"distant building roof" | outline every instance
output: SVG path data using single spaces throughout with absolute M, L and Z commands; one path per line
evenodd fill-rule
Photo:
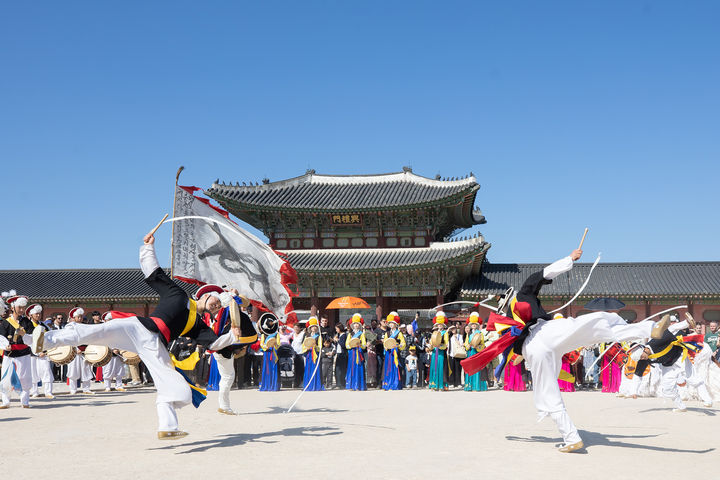
M 667 263 L 599 263 L 581 297 L 617 296 L 632 297 L 684 296 L 691 297 L 720 297 L 720 262 L 669 262 Z M 532 273 L 543 269 L 547 264 L 499 264 L 485 263 L 480 274 L 467 278 L 462 285 L 460 295 L 464 298 L 474 298 L 502 292 L 510 286 L 519 288 L 527 277 Z M 541 292 L 543 296 L 572 296 L 578 291 L 590 271 L 591 263 L 576 264 L 571 271 L 556 278 L 552 284 L 544 286 Z
M 429 247 L 415 248 L 386 248 L 340 249 L 291 250 L 281 252 L 287 255 L 288 261 L 295 270 L 301 273 L 326 271 L 330 272 L 398 270 L 402 269 L 429 268 L 444 264 L 459 262 L 464 263 L 476 256 L 484 255 L 490 245 L 480 235 L 470 239 L 452 242 L 439 242 L 431 243 Z
M 147 284 L 140 269 L 82 269 L 72 270 L 0 270 L 0 290 L 7 291 L 14 288 L 19 294 L 28 296 L 30 300 L 39 302 L 88 301 L 108 302 L 125 300 L 150 301 L 157 301 L 159 297 Z M 190 294 L 196 291 L 198 287 L 179 281 L 175 282 Z
M 448 203 L 458 203 L 449 201 L 472 195 L 471 201 L 480 187 L 472 174 L 462 179 L 431 179 L 415 174 L 407 167 L 403 172 L 373 175 L 318 175 L 311 169 L 304 175 L 280 181 L 252 185 L 230 185 L 214 183 L 205 193 L 233 213 L 239 209 L 278 209 L 317 212 L 356 212 L 392 209 Z M 471 204 L 469 226 L 485 223 L 485 219 L 481 212 Z
M 75 270 L 0 270 L 0 291 L 14 290 L 36 302 L 73 302 L 156 301 L 158 296 L 144 281 L 141 269 L 79 269 Z M 614 296 L 619 297 L 720 297 L 720 262 L 689 262 L 685 263 L 624 263 L 598 264 L 582 297 Z M 454 261 L 466 255 L 468 259 L 479 254 L 477 249 L 485 247 L 479 238 L 466 241 L 434 244 L 435 248 L 340 250 L 322 250 L 320 255 L 314 256 L 316 251 L 298 251 L 288 252 L 291 262 L 296 261 L 295 268 L 301 272 L 306 269 L 315 271 L 382 269 L 410 269 L 436 262 Z M 494 264 L 485 262 L 482 267 L 482 272 L 465 280 L 460 291 L 461 297 L 474 299 L 503 292 L 508 286 L 519 287 L 528 275 L 543 268 L 546 264 Z M 551 285 L 544 286 L 542 292 L 545 297 L 574 295 L 586 278 L 591 264 L 576 264 L 573 270 L 556 278 Z M 176 281 L 189 294 L 196 292 L 196 286 Z

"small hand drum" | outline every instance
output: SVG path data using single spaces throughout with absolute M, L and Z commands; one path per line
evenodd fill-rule
M 84 352 L 84 356 L 86 361 L 97 367 L 101 367 L 109 363 L 112 358 L 112 353 L 110 349 L 106 346 L 94 345 L 88 345 Z
M 307 349 L 314 348 L 316 345 L 316 339 L 312 337 L 309 337 L 304 339 L 303 344 Z
M 431 345 L 435 348 L 438 348 L 442 343 L 442 333 L 438 330 L 437 330 L 432 333 L 430 341 Z
M 393 338 L 387 338 L 383 341 L 383 345 L 385 349 L 386 350 L 390 350 L 397 347 L 398 345 L 397 341 Z
M 360 347 L 362 343 L 360 338 L 358 337 L 350 339 L 349 344 L 350 348 L 355 348 Z
M 137 353 L 125 350 L 120 350 L 120 354 L 123 358 L 124 362 L 129 365 L 136 365 L 140 363 L 142 361 Z
M 71 346 L 61 346 L 48 350 L 46 353 L 47 358 L 57 365 L 65 365 L 71 362 L 75 358 L 77 354 L 75 349 Z

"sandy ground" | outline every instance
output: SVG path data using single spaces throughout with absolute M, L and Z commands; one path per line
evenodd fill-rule
M 720 411 L 690 401 L 688 413 L 672 413 L 672 405 L 658 398 L 627 400 L 596 392 L 578 392 L 564 395 L 568 409 L 588 447 L 582 454 L 561 454 L 553 447 L 561 440 L 550 418 L 536 424 L 530 393 L 407 390 L 391 392 L 377 391 L 359 392 L 337 391 L 305 393 L 292 414 L 283 413 L 300 392 L 294 390 L 269 393 L 234 389 L 231 403 L 242 415 L 228 416 L 217 413 L 217 392 L 212 392 L 198 410 L 188 407 L 179 411 L 181 426 L 191 434 L 179 441 L 159 441 L 156 437 L 155 394 L 151 388 L 142 388 L 123 393 L 98 393 L 95 397 L 59 395 L 53 400 L 33 399 L 31 409 L 21 409 L 16 398 L 9 409 L 0 411 L 1 471 L 17 478 L 30 478 L 31 471 L 91 478 L 187 478 L 230 473 L 244 478 L 269 475 L 287 478 L 434 478 L 468 478 L 479 476 L 516 479 L 519 473 L 538 478 L 616 478 L 617 468 L 642 470 L 643 477 L 672 478 L 672 474 L 693 475 L 719 472 Z

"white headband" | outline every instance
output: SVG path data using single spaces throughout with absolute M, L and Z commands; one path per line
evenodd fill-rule
M 85 312 L 82 308 L 78 308 L 73 314 L 73 317 L 82 316 L 83 316 Z
M 38 305 L 37 305 L 31 309 L 29 313 L 30 315 L 43 313 L 42 312 L 42 306 Z
M 19 298 L 13 302 L 13 305 L 15 305 L 19 307 L 26 307 L 28 304 L 28 299 L 24 297 L 21 297 Z

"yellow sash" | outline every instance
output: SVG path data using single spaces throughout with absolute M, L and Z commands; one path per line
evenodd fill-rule
M 192 329 L 195 325 L 197 317 L 197 305 L 195 301 L 189 298 L 189 312 L 187 321 L 185 326 L 183 330 L 179 336 L 183 336 Z
M 20 326 L 18 321 L 13 318 L 15 317 L 9 316 L 7 318 L 8 323 L 9 323 L 17 330 Z

